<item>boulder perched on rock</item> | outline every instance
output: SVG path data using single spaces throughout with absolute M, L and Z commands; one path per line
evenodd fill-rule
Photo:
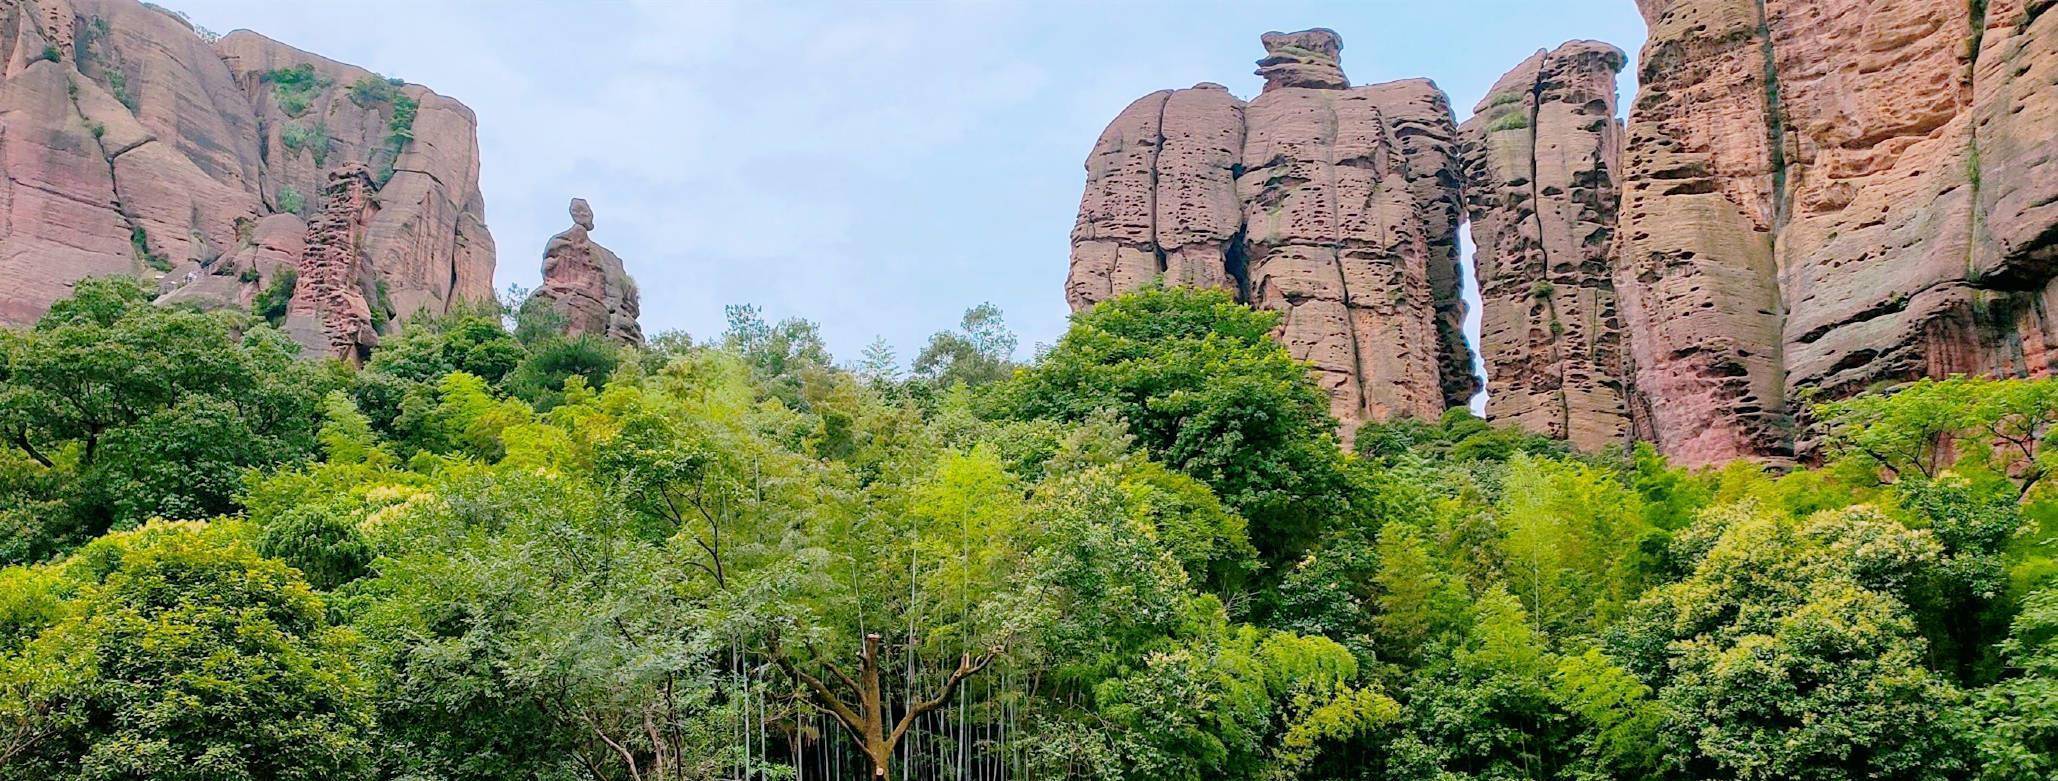
M 574 225 L 551 238 L 544 251 L 543 282 L 523 308 L 535 307 L 552 313 L 566 335 L 594 335 L 625 344 L 641 345 L 644 338 L 637 318 L 641 312 L 637 287 L 616 254 L 591 240 L 590 233 L 594 228 L 594 214 L 585 199 L 572 198 L 569 209 Z

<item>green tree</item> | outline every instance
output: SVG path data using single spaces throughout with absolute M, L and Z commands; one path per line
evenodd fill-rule
M 369 777 L 374 734 L 365 684 L 352 661 L 354 634 L 328 626 L 322 601 L 285 565 L 261 558 L 240 540 L 236 527 L 189 523 L 157 524 L 100 539 L 59 564 L 45 565 L 68 582 L 60 614 L 44 626 L 16 630 L 25 640 L 5 657 L 6 679 L 18 678 L 23 665 L 57 665 L 62 694 L 51 707 L 63 709 L 49 733 L 0 766 L 0 778 L 341 779 Z
M 1208 483 L 1228 506 L 1250 520 L 1252 541 L 1274 562 L 1290 560 L 1313 543 L 1330 520 L 1349 512 L 1354 498 L 1342 464 L 1327 403 L 1302 366 L 1269 336 L 1279 314 L 1238 305 L 1226 291 L 1153 287 L 1110 300 L 1074 317 L 1072 326 L 1052 350 L 999 389 L 995 401 L 1004 415 L 1020 419 L 1084 420 L 1102 410 L 1113 410 L 1151 457 Z
M 83 280 L 31 330 L 0 333 L 0 431 L 20 462 L 0 472 L 10 507 L 3 512 L 24 533 L 7 544 L 11 561 L 41 560 L 105 529 L 131 526 L 150 517 L 198 518 L 234 510 L 241 470 L 297 460 L 312 454 L 321 397 L 338 379 L 320 365 L 296 360 L 297 348 L 279 333 L 231 312 L 203 313 L 152 306 L 140 281 L 112 277 Z M 27 518 L 28 507 L 43 517 Z
M 972 386 L 979 386 L 1005 379 L 1013 372 L 1012 355 L 1017 346 L 1017 337 L 1005 327 L 1000 309 L 989 302 L 965 311 L 957 332 L 946 331 L 935 333 L 914 360 L 912 367 L 915 376 L 946 386 L 961 383 Z

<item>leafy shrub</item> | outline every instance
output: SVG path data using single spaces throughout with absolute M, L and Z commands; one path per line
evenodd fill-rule
M 331 138 L 325 123 L 315 123 L 307 125 L 297 124 L 288 125 L 281 133 L 282 142 L 288 150 L 296 153 L 305 150 L 311 151 L 314 161 L 318 165 L 324 165 L 331 143 Z
M 1494 132 L 1527 128 L 1530 126 L 1530 119 L 1527 112 L 1520 110 L 1511 110 L 1491 122 L 1487 128 L 1489 132 Z
M 254 297 L 252 304 L 252 312 L 275 326 L 283 322 L 290 301 L 297 285 L 297 269 L 285 268 L 274 279 L 272 283 Z
M 349 98 L 356 106 L 369 109 L 381 104 L 392 102 L 398 94 L 396 87 L 405 83 L 397 79 L 385 79 L 375 75 L 367 75 L 352 83 L 348 89 Z
M 306 113 L 316 96 L 330 85 L 332 81 L 315 72 L 311 64 L 303 63 L 294 67 L 267 71 L 260 79 L 273 86 L 273 96 L 284 113 L 291 117 L 298 117 Z
M 289 185 L 281 186 L 275 197 L 276 205 L 281 212 L 290 212 L 304 217 L 306 205 L 304 198 L 297 190 Z

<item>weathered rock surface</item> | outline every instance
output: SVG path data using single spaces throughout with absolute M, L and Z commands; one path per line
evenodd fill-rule
M 1470 218 L 1482 309 L 1481 350 L 1489 379 L 1486 416 L 1560 438 L 1588 450 L 1627 442 L 1630 424 L 1624 398 L 1623 335 L 1614 288 L 1612 251 L 1619 198 L 1616 185 L 1622 131 L 1615 117 L 1615 75 L 1625 62 L 1623 52 L 1603 42 L 1575 41 L 1548 52 L 1539 51 L 1497 82 L 1459 130 L 1463 150 L 1465 202 Z
M 1074 232 L 1067 297 L 1075 310 L 1153 282 L 1230 288 L 1251 303 L 1284 313 L 1278 337 L 1295 357 L 1309 361 L 1347 435 L 1361 422 L 1403 416 L 1433 418 L 1471 390 L 1470 354 L 1454 326 L 1464 313 L 1456 292 L 1455 233 L 1458 203 L 1453 124 L 1446 99 L 1426 80 L 1351 89 L 1336 60 L 1342 42 L 1332 31 L 1265 35 L 1266 56 L 1259 64 L 1268 86 L 1247 105 L 1216 84 L 1153 93 L 1128 106 L 1102 133 L 1086 163 L 1087 182 Z
M 639 293 L 619 256 L 591 240 L 590 233 L 594 228 L 594 215 L 586 201 L 574 197 L 569 209 L 574 225 L 550 239 L 544 253 L 542 283 L 525 306 L 546 306 L 561 319 L 564 333 L 575 336 L 589 334 L 628 344 L 642 345 L 643 337 L 638 320 L 640 312 Z
M 359 163 L 332 170 L 323 192 L 323 208 L 308 224 L 298 268 L 298 280 L 287 309 L 283 329 L 311 356 L 336 358 L 359 365 L 378 343 L 377 325 L 390 317 L 390 313 L 373 311 L 380 298 L 378 287 L 381 282 L 369 264 L 365 246 L 369 226 L 375 221 L 379 208 L 371 197 L 376 185 L 367 169 Z
M 1461 193 L 1463 175 L 1458 135 L 1448 97 L 1428 79 L 1415 78 L 1360 87 L 1376 104 L 1394 132 L 1407 163 L 1409 188 L 1417 205 L 1416 224 L 1427 246 L 1426 272 L 1434 305 L 1440 373 L 1444 406 L 1453 408 L 1466 406 L 1483 386 L 1473 367 L 1473 354 L 1462 331 L 1468 308 L 1460 293 L 1462 274 L 1458 230 L 1466 215 Z
M 240 306 L 271 282 L 289 233 L 281 215 L 318 213 L 330 174 L 356 164 L 366 167 L 378 209 L 360 247 L 392 303 L 379 329 L 419 310 L 446 311 L 453 303 L 492 296 L 493 244 L 484 226 L 474 117 L 456 101 L 239 30 L 217 41 L 168 12 L 129 0 L 0 0 L 0 156 L 6 175 L 0 185 L 0 323 L 30 323 L 81 277 L 130 272 L 159 279 L 167 300 L 207 306 Z
M 2049 312 L 2058 248 L 2058 26 L 2048 0 L 1971 3 L 1862 3 L 1851 0 L 1645 0 L 1639 3 L 1653 32 L 1642 57 L 1643 86 L 1630 122 L 1621 231 L 1621 280 L 1635 342 L 1637 405 L 1661 449 L 1690 464 L 1737 457 L 1782 458 L 1810 445 L 1795 422 L 1803 393 L 1839 398 L 1885 383 L 1958 373 L 2045 374 L 2051 370 Z

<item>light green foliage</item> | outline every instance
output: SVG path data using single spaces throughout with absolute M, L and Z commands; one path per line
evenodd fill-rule
M 1525 129 L 1530 127 L 1531 121 L 1529 114 L 1526 110 L 1518 108 L 1506 111 L 1487 125 L 1488 132 Z
M 275 195 L 275 204 L 280 212 L 306 216 L 306 204 L 303 195 L 289 185 L 282 185 Z
M 281 132 L 282 143 L 289 151 L 297 153 L 304 150 L 310 153 L 314 162 L 318 166 L 324 165 L 330 148 L 330 137 L 326 124 L 318 122 L 310 124 L 289 124 Z
M 1535 622 L 1554 631 L 1599 630 L 1622 606 L 1643 591 L 1645 575 L 1655 564 L 1640 559 L 1643 541 L 1653 533 L 1645 524 L 1641 498 L 1607 470 L 1518 454 L 1510 460 L 1497 508 L 1504 539 L 1506 583 Z
M 354 662 L 355 634 L 329 626 L 321 599 L 284 564 L 260 557 L 243 542 L 238 524 L 155 524 L 99 539 L 63 561 L 29 570 L 11 569 L 3 576 L 37 592 L 32 607 L 7 611 L 4 681 L 31 670 L 44 677 L 0 693 L 0 713 L 30 717 L 28 728 L 42 735 L 0 763 L 0 778 L 313 779 L 369 778 L 373 748 L 369 691 Z

